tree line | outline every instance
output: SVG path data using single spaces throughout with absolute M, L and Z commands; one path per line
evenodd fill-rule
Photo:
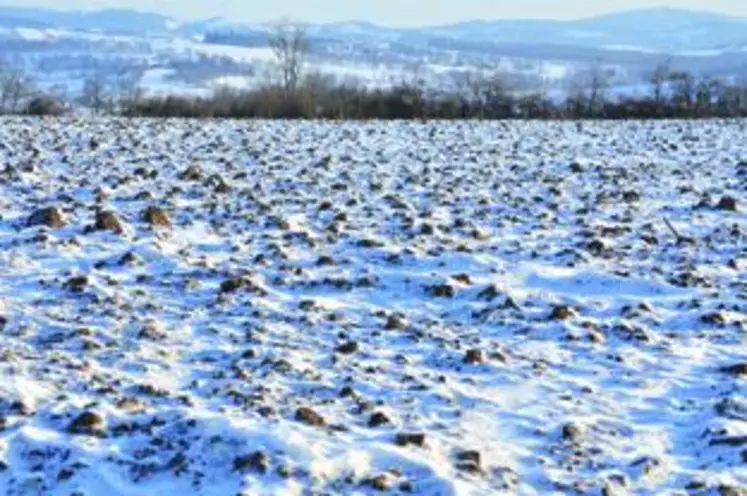
M 747 86 L 725 83 L 715 79 L 698 78 L 686 72 L 672 72 L 663 77 L 658 67 L 650 83 L 650 90 L 644 95 L 610 97 L 610 87 L 595 79 L 592 85 L 583 87 L 575 85 L 565 91 L 564 97 L 554 97 L 543 91 L 524 91 L 512 89 L 497 75 L 462 74 L 452 88 L 433 89 L 420 79 L 404 79 L 384 88 L 369 88 L 359 85 L 340 83 L 324 75 L 310 74 L 290 85 L 279 83 L 269 84 L 250 90 L 219 89 L 210 96 L 201 98 L 172 95 L 144 97 L 126 110 L 125 115 L 151 117 L 325 119 L 487 119 L 619 119 L 722 118 L 747 117 Z
M 595 64 L 577 78 L 560 95 L 553 96 L 544 91 L 527 91 L 512 86 L 510 80 L 494 72 L 456 72 L 451 85 L 434 88 L 416 74 L 402 78 L 385 87 L 372 88 L 349 82 L 339 82 L 332 77 L 306 70 L 310 44 L 303 27 L 282 23 L 268 40 L 278 69 L 275 80 L 249 90 L 220 88 L 205 97 L 179 95 L 149 96 L 140 87 L 141 72 L 125 70 L 110 77 L 99 75 L 85 81 L 79 98 L 71 103 L 59 93 L 37 90 L 31 80 L 20 71 L 0 66 L 0 112 L 39 115 L 58 115 L 68 112 L 77 105 L 90 109 L 93 113 L 136 117 L 338 119 L 627 119 L 747 117 L 747 86 L 730 81 L 696 76 L 686 71 L 674 70 L 670 63 L 663 62 L 650 72 L 645 94 L 613 95 L 610 75 L 601 63 Z
M 0 114 L 9 115 L 60 116 L 71 112 L 77 108 L 85 108 L 96 114 L 106 114 L 113 115 L 122 114 L 127 109 L 131 107 L 145 95 L 140 83 L 144 69 L 137 67 L 126 67 L 105 73 L 98 72 L 83 81 L 79 94 L 74 98 L 69 97 L 67 89 L 62 87 L 43 88 L 30 76 L 19 68 L 0 62 Z

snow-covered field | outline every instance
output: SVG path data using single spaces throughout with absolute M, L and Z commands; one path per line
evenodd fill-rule
M 743 495 L 747 489 L 747 126 L 746 122 L 658 123 L 333 123 L 10 119 L 0 126 L 0 430 L 0 493 L 7 495 L 215 495 L 416 493 L 426 495 L 547 494 Z

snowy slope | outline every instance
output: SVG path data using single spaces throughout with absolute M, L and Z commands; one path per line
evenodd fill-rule
M 0 128 L 4 169 L 0 175 L 0 493 L 9 495 L 296 494 L 372 494 L 377 492 L 455 495 L 514 494 L 740 494 L 746 490 L 747 277 L 744 122 L 583 123 L 356 123 L 9 119 Z

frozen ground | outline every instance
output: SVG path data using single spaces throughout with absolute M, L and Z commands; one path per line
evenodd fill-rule
M 426 495 L 547 494 L 742 495 L 747 491 L 747 148 L 745 122 L 575 124 L 571 123 L 377 123 L 359 124 L 187 121 L 4 120 L 0 129 L 0 493 L 7 495 L 215 495 L 416 493 Z

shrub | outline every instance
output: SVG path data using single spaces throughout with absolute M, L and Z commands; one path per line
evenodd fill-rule
M 702 99 L 699 107 L 683 105 L 681 97 L 674 96 L 657 100 L 649 96 L 606 100 L 599 95 L 591 106 L 589 98 L 582 90 L 571 94 L 564 100 L 553 100 L 540 93 L 513 94 L 506 89 L 486 95 L 471 95 L 455 90 L 432 91 L 417 83 L 404 82 L 388 88 L 371 89 L 359 86 L 338 84 L 318 76 L 308 79 L 291 92 L 280 85 L 267 85 L 255 89 L 242 91 L 223 88 L 218 90 L 210 97 L 162 96 L 145 97 L 125 107 L 123 113 L 129 116 L 202 118 L 360 119 L 637 119 L 731 117 L 747 116 L 747 89 L 734 86 L 727 88 L 719 99 Z
M 35 116 L 62 116 L 66 111 L 66 104 L 62 99 L 53 95 L 39 95 L 32 98 L 28 103 L 24 111 L 25 114 Z

